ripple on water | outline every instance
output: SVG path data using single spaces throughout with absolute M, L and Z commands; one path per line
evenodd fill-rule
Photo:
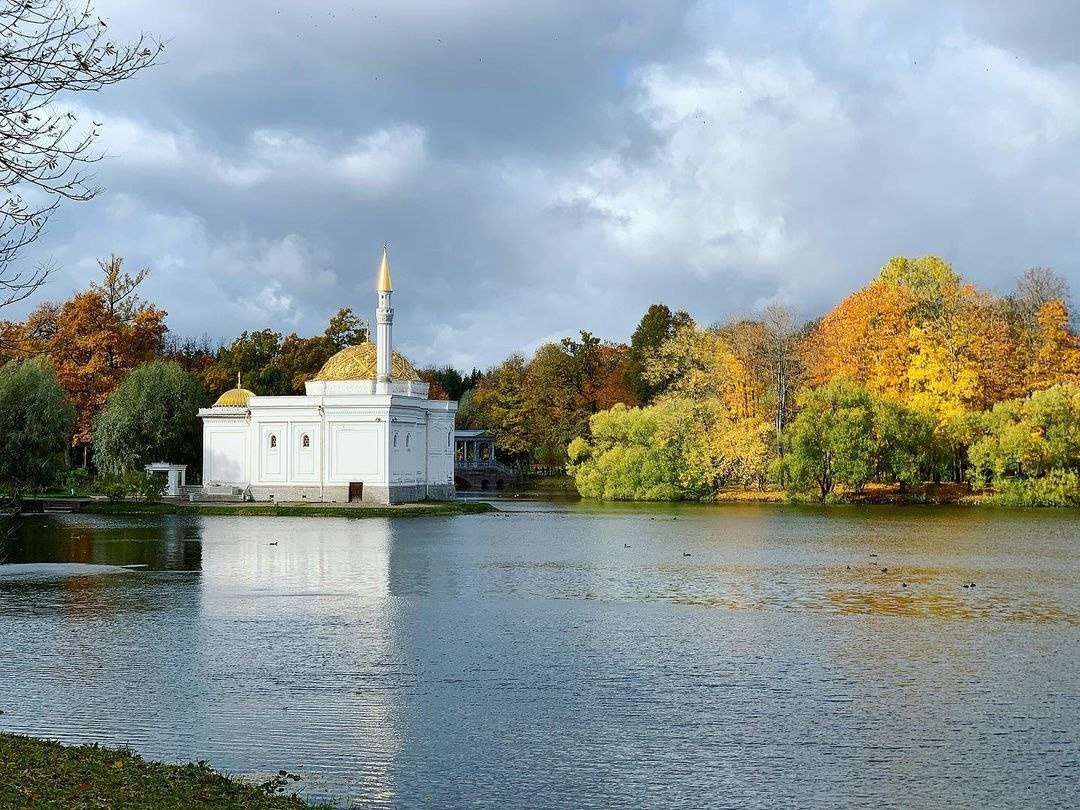
M 1080 726 L 1076 524 L 1054 514 L 989 520 L 974 512 L 674 508 L 679 520 L 650 520 L 648 511 L 587 507 L 474 519 L 387 521 L 220 519 L 135 521 L 123 527 L 73 516 L 16 546 L 20 564 L 87 562 L 124 576 L 0 576 L 0 728 L 69 740 L 129 744 L 148 756 L 207 760 L 234 773 L 302 772 L 308 796 L 350 797 L 362 806 L 506 807 L 705 806 L 1075 806 L 1076 727 Z M 148 564 L 135 573 L 112 564 Z

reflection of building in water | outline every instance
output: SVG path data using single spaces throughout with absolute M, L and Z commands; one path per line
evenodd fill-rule
M 377 342 L 347 347 L 329 359 L 317 375 L 305 384 L 306 396 L 260 396 L 239 386 L 223 394 L 212 408 L 199 410 L 204 426 L 203 478 L 206 494 L 228 496 L 247 491 L 256 499 L 397 502 L 454 497 L 453 430 L 457 402 L 428 399 L 429 387 L 404 357 L 392 351 L 392 285 L 385 247 L 378 277 Z
M 393 532 L 390 520 L 343 521 L 305 518 L 301 528 L 294 519 L 203 519 L 203 561 L 200 653 L 205 687 L 200 734 L 217 745 L 230 748 L 247 769 L 263 767 L 271 774 L 279 767 L 302 768 L 308 789 L 317 791 L 321 776 L 337 785 L 360 783 L 359 795 L 389 799 L 394 795 L 389 766 L 399 752 L 401 702 L 407 693 L 401 682 L 413 668 L 404 660 L 393 632 L 401 605 L 390 593 L 389 571 Z

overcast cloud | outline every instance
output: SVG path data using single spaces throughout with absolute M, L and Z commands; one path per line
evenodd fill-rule
M 269 327 L 312 335 L 342 304 L 372 318 L 374 277 L 382 242 L 391 243 L 398 345 L 417 362 L 481 367 L 581 328 L 624 341 L 650 302 L 663 301 L 707 323 L 780 302 L 813 317 L 870 278 L 891 255 L 939 253 L 980 286 L 1004 291 L 1024 267 L 1048 264 L 1078 284 L 1080 200 L 1080 6 L 1071 2 L 869 2 L 685 2 L 681 0 L 406 0 L 331 2 L 97 0 L 97 10 L 122 37 L 146 30 L 170 39 L 163 63 L 129 83 L 77 102 L 104 127 L 98 180 L 108 191 L 92 203 L 64 206 L 40 248 L 62 267 L 44 295 L 58 300 L 89 281 L 99 257 L 117 252 L 134 267 L 151 267 L 146 294 L 167 311 L 174 332 L 230 339 L 244 329 Z

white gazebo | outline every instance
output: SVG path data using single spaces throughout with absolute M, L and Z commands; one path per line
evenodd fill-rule
M 146 473 L 165 473 L 167 480 L 165 494 L 169 497 L 179 497 L 181 488 L 186 485 L 186 470 L 188 465 L 174 464 L 163 462 L 158 462 L 145 465 Z

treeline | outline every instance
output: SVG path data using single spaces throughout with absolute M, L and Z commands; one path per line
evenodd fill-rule
M 1080 503 L 1080 400 L 1080 342 L 1069 318 L 1070 294 L 1066 280 L 1043 267 L 1026 271 L 1006 296 L 977 290 L 940 258 L 893 258 L 870 284 L 845 299 L 819 320 L 803 323 L 789 310 L 774 307 L 758 316 L 710 326 L 697 325 L 688 315 L 656 304 L 647 311 L 628 345 L 603 343 L 591 335 L 542 347 L 530 361 L 515 355 L 486 374 L 462 403 L 463 422 L 495 431 L 498 447 L 506 456 L 550 464 L 566 459 L 584 497 L 624 500 L 711 499 L 725 489 L 775 486 L 827 500 L 840 491 L 859 494 L 871 483 L 892 484 L 902 492 L 920 483 L 950 481 L 992 487 L 1000 499 L 1018 503 Z
M 778 487 L 824 500 L 878 483 L 908 490 L 924 482 L 951 481 L 992 488 L 998 498 L 1013 503 L 1080 503 L 1080 340 L 1069 319 L 1070 293 L 1065 279 L 1044 268 L 1029 269 L 1006 296 L 977 290 L 937 257 L 891 259 L 874 280 L 815 322 L 803 323 L 789 310 L 773 307 L 754 317 L 707 326 L 657 303 L 648 309 L 627 344 L 604 341 L 588 332 L 540 347 L 530 359 L 517 353 L 484 373 L 432 367 L 421 372 L 436 396 L 459 400 L 458 426 L 491 429 L 501 458 L 519 464 L 568 465 L 583 496 L 610 500 L 709 499 L 728 489 Z M 147 271 L 128 274 L 117 256 L 101 262 L 101 278 L 62 303 L 42 303 L 22 322 L 0 322 L 0 491 L 15 495 L 51 487 L 74 488 L 96 469 L 114 488 L 140 489 L 139 472 L 147 462 L 165 459 L 199 468 L 201 429 L 195 413 L 237 382 L 261 395 L 297 394 L 333 353 L 368 338 L 368 325 L 346 308 L 338 311 L 321 334 L 305 337 L 268 330 L 245 332 L 227 345 L 177 337 L 168 331 L 165 312 L 139 295 Z

